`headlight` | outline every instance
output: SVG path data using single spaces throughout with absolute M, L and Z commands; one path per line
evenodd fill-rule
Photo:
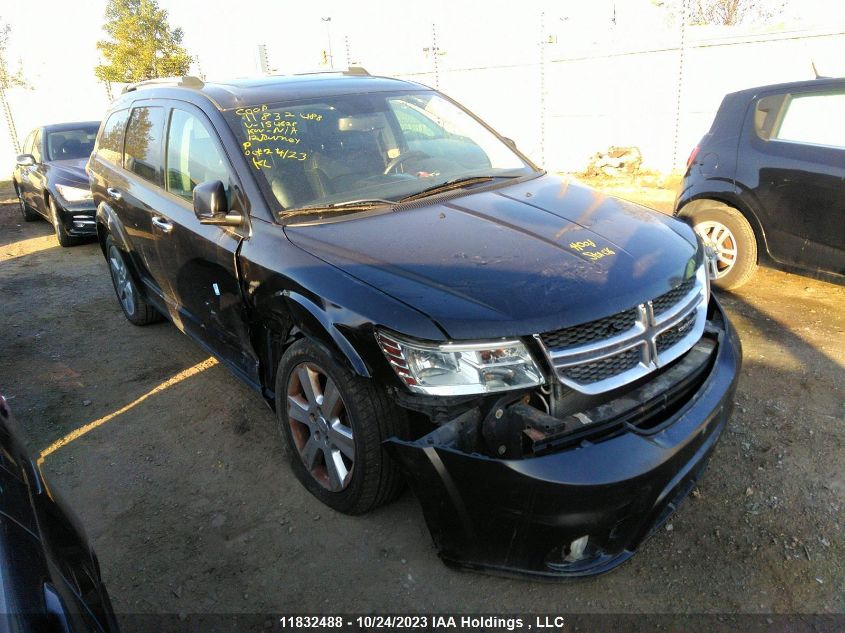
M 56 188 L 64 200 L 68 202 L 78 202 L 92 200 L 93 198 L 90 189 L 58 184 L 57 183 Z
M 393 334 L 377 332 L 377 340 L 385 356 L 400 379 L 413 391 L 430 395 L 459 395 L 489 393 L 536 386 L 544 382 L 542 373 L 523 343 L 518 340 L 509 340 L 467 343 L 429 344 L 408 341 Z

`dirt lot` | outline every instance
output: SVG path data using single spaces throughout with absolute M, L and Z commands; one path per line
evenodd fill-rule
M 257 396 L 219 365 L 195 367 L 209 356 L 168 323 L 139 329 L 126 322 L 114 297 L 105 263 L 95 243 L 62 250 L 45 222 L 23 223 L 14 204 L 0 205 L 0 390 L 8 396 L 34 451 L 39 452 L 78 429 L 87 430 L 46 456 L 44 473 L 79 512 L 101 559 L 104 575 L 118 612 L 445 612 L 774 613 L 778 612 L 841 613 L 845 606 L 845 288 L 763 269 L 742 292 L 722 298 L 743 339 L 745 358 L 734 417 L 698 489 L 666 527 L 630 563 L 604 577 L 565 584 L 542 584 L 455 572 L 438 562 L 415 497 L 410 494 L 367 517 L 348 518 L 324 508 L 298 485 L 282 459 L 273 416 Z M 657 191 L 647 199 L 666 209 L 671 203 L 671 193 Z

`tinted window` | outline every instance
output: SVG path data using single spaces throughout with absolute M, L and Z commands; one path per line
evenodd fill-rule
M 97 126 L 48 132 L 46 138 L 47 160 L 61 160 L 87 158 L 91 153 L 97 133 Z
M 220 179 L 228 188 L 228 172 L 225 161 L 218 150 L 207 127 L 199 117 L 181 110 L 173 109 L 168 133 L 167 156 L 167 189 L 175 194 L 191 200 L 194 187 L 203 182 Z
M 432 120 L 421 114 L 412 106 L 403 100 L 396 99 L 390 101 L 390 105 L 402 131 L 407 141 L 441 137 L 443 136 L 443 132 Z
M 161 185 L 162 147 L 162 139 L 164 128 L 164 109 L 160 107 L 141 107 L 133 109 L 127 126 L 124 150 L 124 167 L 145 179 Z
M 35 159 L 35 162 L 39 163 L 42 162 L 41 144 L 42 136 L 41 130 L 38 130 L 35 135 L 33 143 L 32 152 L 31 152 Z
M 460 178 L 510 178 L 530 175 L 533 170 L 508 146 L 466 112 L 436 93 L 419 91 L 409 94 L 348 94 L 287 103 L 264 104 L 236 109 L 226 114 L 241 144 L 241 150 L 257 175 L 262 186 L 283 209 L 374 199 L 395 201 Z
M 124 131 L 128 115 L 128 110 L 122 110 L 114 112 L 110 115 L 105 124 L 97 146 L 97 153 L 105 160 L 113 164 L 118 165 L 122 164 Z
M 794 96 L 790 99 L 782 122 L 775 139 L 818 145 L 840 147 L 845 148 L 845 92 Z

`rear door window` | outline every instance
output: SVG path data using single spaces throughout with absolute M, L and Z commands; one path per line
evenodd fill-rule
M 784 141 L 823 146 L 845 148 L 845 92 L 820 94 L 794 95 L 789 98 L 786 111 L 774 138 Z
M 124 147 L 124 168 L 155 184 L 162 185 L 163 160 L 163 136 L 165 120 L 165 110 L 161 107 L 137 107 L 132 110 L 126 132 Z
M 99 139 L 96 152 L 104 160 L 115 165 L 121 165 L 123 158 L 123 148 L 124 132 L 129 110 L 120 110 L 111 114 L 104 125 L 102 133 Z
M 189 201 L 192 200 L 192 191 L 200 183 L 217 180 L 222 181 L 228 192 L 229 184 L 229 174 L 226 161 L 218 149 L 209 128 L 198 116 L 180 109 L 172 110 L 168 134 L 166 174 L 166 182 L 168 191 Z

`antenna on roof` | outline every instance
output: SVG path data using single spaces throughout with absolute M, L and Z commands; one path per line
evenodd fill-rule
M 820 75 L 818 71 L 814 61 L 812 60 L 811 59 L 811 64 L 815 79 L 824 79 L 831 78 L 828 76 Z

